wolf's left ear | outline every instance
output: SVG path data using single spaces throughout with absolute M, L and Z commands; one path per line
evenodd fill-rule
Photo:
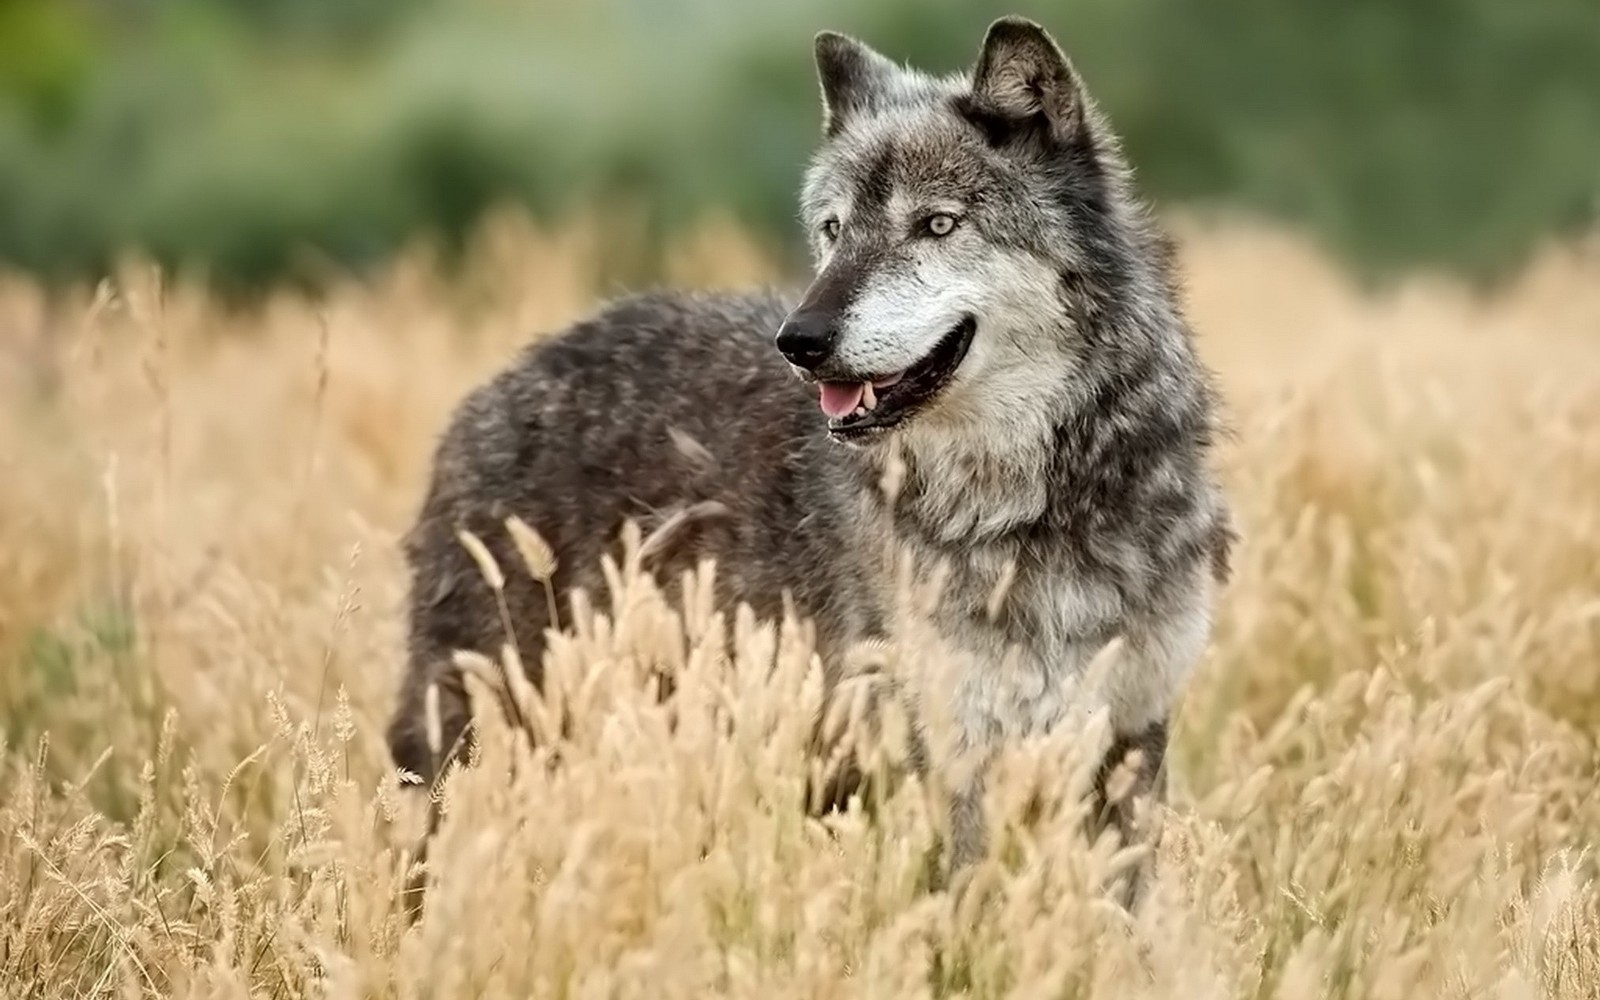
M 896 64 L 860 41 L 836 32 L 822 31 L 814 39 L 815 56 L 824 105 L 823 132 L 829 138 L 837 135 L 849 118 L 869 110 L 890 92 L 894 78 L 900 71 Z
M 986 119 L 985 126 L 992 134 L 1005 131 L 1005 126 L 1043 118 L 1055 139 L 1067 139 L 1084 124 L 1084 92 L 1079 77 L 1061 48 L 1039 24 L 1015 16 L 998 19 L 988 28 L 972 81 L 974 101 L 971 111 L 975 117 Z

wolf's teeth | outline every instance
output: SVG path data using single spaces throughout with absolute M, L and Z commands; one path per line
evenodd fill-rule
M 863 401 L 862 405 L 866 411 L 870 411 L 874 409 L 877 404 L 874 385 L 871 381 L 864 382 Z
M 863 405 L 858 405 L 856 409 L 853 411 L 852 416 L 863 416 L 868 412 L 868 408 Z

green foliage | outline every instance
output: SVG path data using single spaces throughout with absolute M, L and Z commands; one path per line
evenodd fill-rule
M 131 244 L 240 288 L 379 261 L 419 230 L 455 242 L 491 204 L 510 199 L 549 219 L 567 209 L 622 199 L 646 207 L 654 239 L 716 205 L 792 247 L 793 192 L 817 127 L 810 35 L 822 26 L 854 31 L 894 56 L 929 68 L 967 65 L 987 21 L 1014 9 L 1043 21 L 1064 42 L 1115 119 L 1150 191 L 1162 202 L 1240 207 L 1305 225 L 1369 275 L 1425 264 L 1489 275 L 1512 266 L 1548 233 L 1591 223 L 1600 187 L 1600 4 L 1592 0 L 1349 0 L 1336 4 L 1288 4 L 1263 0 L 877 0 L 871 4 L 816 0 L 782 6 L 718 0 L 600 0 L 512 5 L 481 0 L 180 0 L 103 6 L 82 0 L 0 0 L 0 259 L 58 279 L 95 273 Z
M 64 124 L 73 114 L 87 71 L 90 39 L 86 36 L 86 26 L 70 7 L 50 5 L 42 0 L 0 0 L 0 98 L 4 98 L 34 129 L 47 134 Z

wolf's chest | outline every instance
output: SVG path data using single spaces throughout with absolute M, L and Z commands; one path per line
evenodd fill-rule
M 1083 683 L 1090 662 L 1118 630 L 1122 609 L 1117 592 L 1110 585 L 1064 570 L 1033 574 L 1013 584 L 997 607 L 991 602 L 974 615 L 968 602 L 947 602 L 937 617 L 937 628 L 953 652 L 954 675 L 947 689 L 952 717 L 967 744 L 988 743 L 1043 733 L 1055 727 L 1066 717 L 1087 714 L 1102 706 L 1103 697 Z

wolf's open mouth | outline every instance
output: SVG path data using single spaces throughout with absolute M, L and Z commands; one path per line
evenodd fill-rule
M 968 315 L 946 334 L 924 359 L 902 371 L 851 382 L 825 381 L 820 384 L 820 406 L 829 419 L 829 433 L 839 439 L 850 439 L 889 429 L 901 422 L 917 408 L 935 396 L 948 382 L 965 358 L 976 331 L 976 318 Z

